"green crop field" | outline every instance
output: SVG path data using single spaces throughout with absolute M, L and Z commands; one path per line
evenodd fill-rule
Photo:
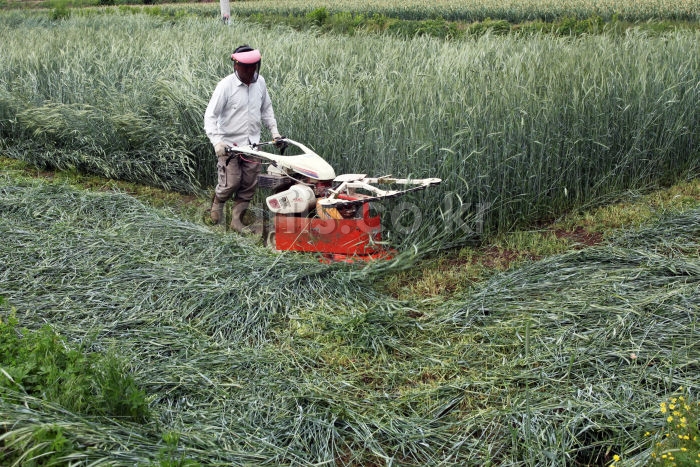
M 482 232 L 501 232 L 633 189 L 671 181 L 698 170 L 700 35 L 693 30 L 654 35 L 631 31 L 623 36 L 598 35 L 563 38 L 547 35 L 522 37 L 485 35 L 476 40 L 450 41 L 421 37 L 406 41 L 374 35 L 326 36 L 246 24 L 218 27 L 215 19 L 187 18 L 178 21 L 111 10 L 113 14 L 77 16 L 55 22 L 44 16 L 9 13 L 1 16 L 0 133 L 7 154 L 39 165 L 69 168 L 190 192 L 205 190 L 213 183 L 214 156 L 202 129 L 202 116 L 209 96 L 217 81 L 232 70 L 227 57 L 233 44 L 249 42 L 263 49 L 263 71 L 269 83 L 282 133 L 314 148 L 339 171 L 443 178 L 444 184 L 415 201 L 427 219 L 450 242 L 459 242 Z M 434 233 L 418 232 L 413 241 L 435 238 Z
M 482 34 L 460 38 L 402 37 L 361 30 L 339 35 L 266 23 L 254 15 L 318 15 L 319 7 L 358 15 L 472 21 L 487 17 L 517 22 L 573 16 L 698 22 L 697 4 L 688 1 L 598 2 L 337 2 L 233 2 L 234 20 L 228 27 L 218 20 L 218 4 L 76 9 L 67 14 L 60 1 L 45 9 L 0 11 L 0 297 L 0 464 L 16 466 L 67 465 L 193 466 L 202 465 L 474 466 L 695 465 L 700 459 L 700 342 L 697 338 L 700 307 L 700 31 L 691 27 L 656 33 L 640 27 L 589 34 Z M 156 187 L 208 202 L 214 180 L 215 155 L 203 131 L 203 111 L 216 82 L 231 71 L 230 49 L 248 42 L 263 51 L 262 65 L 282 133 L 313 148 L 341 173 L 443 178 L 442 184 L 383 207 L 388 240 L 402 251 L 394 261 L 366 265 L 322 264 L 309 255 L 271 252 L 253 238 L 215 231 L 201 221 L 151 205 L 105 183 L 88 190 L 30 176 L 6 157 L 29 164 L 35 172 L 56 169 Z M 668 195 L 676 204 L 643 205 L 650 212 L 641 224 L 617 218 L 618 229 L 590 245 L 533 256 L 516 267 L 492 272 L 449 295 L 420 291 L 403 298 L 386 288 L 421 266 L 419 258 L 446 251 L 455 272 L 471 263 L 459 248 L 527 228 L 536 233 L 544 223 L 650 189 L 685 181 L 684 192 Z
M 360 15 L 364 17 L 382 16 L 390 18 L 409 20 L 442 19 L 449 21 L 481 21 L 487 19 L 500 19 L 515 23 L 535 20 L 550 21 L 564 17 L 572 17 L 582 19 L 598 16 L 606 20 L 615 18 L 627 21 L 638 22 L 667 20 L 676 21 L 699 21 L 700 8 L 693 0 L 610 0 L 603 2 L 592 0 L 440 0 L 433 1 L 421 0 L 339 0 L 335 1 L 321 0 L 256 0 L 230 1 L 232 14 L 271 16 L 269 15 L 302 16 L 317 10 L 325 10 L 329 15 L 340 14 Z M 179 3 L 176 10 L 217 15 L 219 1 L 188 2 L 181 0 L 45 0 L 30 1 L 6 0 L 0 5 L 12 8 L 33 7 L 43 7 L 47 8 L 116 5 L 121 6 L 145 4 L 150 11 L 162 9 L 171 10 L 172 4 Z
M 641 21 L 667 19 L 697 21 L 700 14 L 700 8 L 697 3 L 690 0 L 615 0 L 603 2 L 591 0 L 566 0 L 562 1 L 548 0 L 438 0 L 434 1 L 418 0 L 343 0 L 335 2 L 320 0 L 298 0 L 260 1 L 232 2 L 232 12 L 292 15 L 304 14 L 320 8 L 325 8 L 329 14 L 347 12 L 368 16 L 379 15 L 402 19 L 419 19 L 440 18 L 453 21 L 480 21 L 488 18 L 519 22 L 534 20 L 543 20 L 548 21 L 565 16 L 581 18 L 596 16 L 609 19 L 615 16 L 630 21 Z

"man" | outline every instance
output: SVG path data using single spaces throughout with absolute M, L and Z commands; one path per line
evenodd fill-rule
M 217 164 L 218 180 L 211 209 L 211 220 L 214 225 L 220 225 L 225 218 L 224 211 L 225 202 L 234 196 L 234 206 L 232 212 L 231 229 L 237 232 L 243 231 L 242 217 L 256 189 L 260 163 L 244 155 L 227 154 L 225 150 L 227 146 L 242 146 L 260 142 L 261 124 L 265 124 L 275 141 L 280 138 L 273 109 L 264 78 L 259 73 L 261 58 L 260 51 L 243 44 L 235 49 L 230 59 L 234 62 L 234 72 L 220 81 L 214 91 L 204 115 L 204 129 L 215 150 L 218 160 Z

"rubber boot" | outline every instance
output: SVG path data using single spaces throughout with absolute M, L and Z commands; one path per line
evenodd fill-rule
M 232 217 L 230 227 L 234 232 L 242 233 L 245 226 L 243 225 L 242 221 L 242 217 L 248 206 L 250 202 L 246 201 L 236 201 L 233 207 L 232 212 Z
M 214 196 L 214 197 L 210 213 L 212 225 L 217 226 L 221 225 L 224 219 L 224 211 L 225 201 L 221 201 L 218 197 Z

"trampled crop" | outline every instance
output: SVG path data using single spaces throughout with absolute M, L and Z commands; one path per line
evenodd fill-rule
M 35 329 L 48 324 L 71 345 L 118 356 L 149 403 L 149 418 L 144 424 L 108 416 L 89 416 L 26 393 L 1 379 L 0 420 L 2 451 L 12 458 L 47 453 L 46 440 L 54 443 L 51 460 L 140 464 L 181 461 L 228 465 L 239 463 L 293 465 L 329 462 L 344 465 L 393 464 L 398 465 L 537 464 L 546 459 L 553 465 L 604 463 L 620 455 L 631 465 L 645 465 L 656 442 L 663 441 L 665 417 L 657 409 L 680 385 L 689 390 L 684 396 L 697 400 L 699 344 L 695 338 L 700 295 L 699 210 L 670 215 L 654 226 L 618 237 L 611 244 L 559 255 L 495 276 L 472 294 L 437 307 L 399 301 L 372 290 L 373 270 L 354 274 L 344 266 L 326 266 L 296 254 L 276 256 L 258 247 L 158 212 L 121 193 L 92 193 L 38 183 L 13 183 L 3 177 L 0 189 L 0 293 L 8 303 L 0 312 L 4 323 L 12 306 L 21 325 Z

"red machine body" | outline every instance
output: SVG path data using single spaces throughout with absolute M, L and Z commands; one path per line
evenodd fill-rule
M 377 259 L 390 259 L 393 252 L 382 245 L 381 220 L 380 215 L 372 215 L 369 203 L 364 203 L 357 210 L 357 214 L 349 218 L 335 218 L 303 217 L 280 214 L 276 214 L 274 218 L 274 233 L 275 249 L 319 253 L 327 260 L 334 261 L 353 261 L 358 260 L 365 261 Z

